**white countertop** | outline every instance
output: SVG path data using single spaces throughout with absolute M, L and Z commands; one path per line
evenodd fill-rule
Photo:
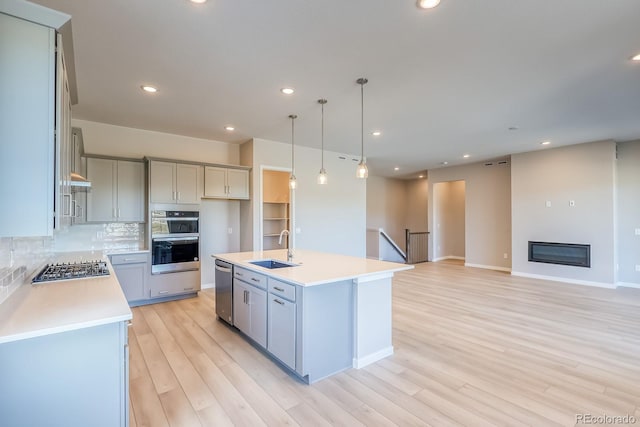
M 86 279 L 79 279 L 31 284 L 31 279 L 39 269 L 32 275 L 5 301 L 0 306 L 0 343 L 4 343 L 56 333 L 69 331 L 132 319 L 132 313 L 111 266 L 109 265 L 111 275 Z M 107 259 L 102 251 L 94 252 L 77 252 L 63 253 L 53 258 L 48 262 L 69 262 L 85 260 Z
M 392 275 L 394 272 L 413 269 L 412 265 L 402 264 L 357 257 L 311 251 L 300 249 L 295 249 L 292 263 L 299 264 L 299 266 L 274 269 L 270 269 L 251 264 L 247 261 L 271 259 L 287 262 L 287 249 L 276 250 L 230 253 L 212 255 L 213 257 L 259 273 L 302 286 L 313 286 L 345 280 L 358 279 L 386 274 Z

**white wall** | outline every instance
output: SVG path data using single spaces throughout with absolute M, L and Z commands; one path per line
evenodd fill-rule
M 428 217 L 429 229 L 432 233 L 435 228 L 433 218 L 433 185 L 441 182 L 464 180 L 465 184 L 465 259 L 466 264 L 502 269 L 510 269 L 512 260 L 503 258 L 503 254 L 511 254 L 511 198 L 510 169 L 509 164 L 486 166 L 482 163 L 428 170 L 429 188 L 429 213 Z M 431 241 L 428 253 L 433 254 L 433 242 Z
M 615 282 L 615 230 L 614 225 L 615 167 L 616 145 L 612 140 L 513 155 L 511 168 L 513 244 L 513 274 L 530 274 L 584 281 L 613 286 Z M 528 262 L 527 241 L 537 241 L 591 244 L 591 268 L 567 266 Z M 575 201 L 575 207 L 570 206 L 570 200 Z M 546 207 L 546 201 L 551 202 L 551 207 Z
M 367 198 L 366 203 L 366 217 L 367 228 L 372 229 L 377 229 L 382 228 L 396 243 L 403 251 L 406 250 L 405 231 L 407 219 L 407 210 L 408 204 L 406 183 L 404 180 L 380 177 L 376 176 L 369 176 L 366 185 Z
M 209 163 L 239 164 L 239 145 L 215 141 L 145 130 L 74 119 L 71 126 L 82 128 L 85 152 L 89 154 L 93 154 L 135 158 L 153 157 Z
M 406 192 L 406 215 L 405 224 L 407 228 L 414 232 L 424 232 L 428 230 L 428 179 L 414 179 L 405 182 Z
M 316 179 L 320 166 L 320 150 L 306 147 L 295 146 L 295 174 L 299 183 L 293 197 L 295 209 L 293 227 L 300 228 L 301 232 L 294 235 L 294 247 L 357 256 L 365 256 L 366 214 L 366 181 L 355 178 L 355 164 L 350 160 L 339 160 L 340 153 L 325 152 L 325 165 L 329 178 L 328 184 L 323 186 L 317 184 Z M 243 249 L 260 249 L 261 241 L 260 206 L 259 193 L 262 186 L 260 168 L 291 168 L 291 144 L 255 139 L 251 142 L 253 169 L 252 177 L 253 199 L 251 204 L 245 204 L 241 206 L 242 227 L 251 227 L 253 232 L 252 248 L 246 248 L 243 238 Z M 243 162 L 250 157 L 247 152 L 243 157 Z
M 617 146 L 618 157 L 617 166 L 617 187 L 618 191 L 617 210 L 617 231 L 618 241 L 617 245 L 618 261 L 618 281 L 628 284 L 634 284 L 640 286 L 640 272 L 635 270 L 635 265 L 640 265 L 640 235 L 635 235 L 635 230 L 640 228 L 640 141 L 621 143 Z
M 465 258 L 465 181 L 453 181 L 449 182 L 436 183 L 433 187 L 434 194 L 433 199 L 434 225 L 432 238 L 433 242 L 434 252 L 433 259 L 450 258 Z

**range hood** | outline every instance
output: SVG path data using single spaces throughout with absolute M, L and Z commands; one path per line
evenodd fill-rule
M 72 130 L 71 164 L 71 169 L 69 185 L 73 188 L 78 189 L 85 189 L 91 187 L 91 182 L 86 179 L 86 161 L 84 157 L 84 150 L 82 129 L 73 127 Z

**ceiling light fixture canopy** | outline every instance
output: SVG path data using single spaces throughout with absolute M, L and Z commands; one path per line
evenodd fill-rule
M 229 126 L 225 126 L 225 130 L 230 131 L 234 131 L 235 129 L 235 127 L 228 125 Z
M 356 81 L 361 87 L 361 157 L 360 162 L 358 165 L 356 174 L 357 178 L 364 179 L 368 178 L 368 170 L 364 156 L 364 94 L 364 85 L 368 83 L 368 78 L 360 78 Z
M 317 101 L 321 106 L 321 168 L 318 175 L 317 179 L 317 183 L 321 185 L 327 184 L 328 179 L 326 171 L 324 167 L 324 106 L 328 101 L 325 99 L 320 99 Z
M 286 87 L 281 89 L 281 92 L 286 95 L 290 95 L 294 93 L 295 91 L 294 89 L 289 87 Z
M 441 0 L 418 0 L 416 5 L 420 8 L 425 9 L 430 9 L 434 8 L 439 5 Z
M 297 117 L 294 113 L 288 116 L 291 120 L 291 130 L 292 134 L 291 141 L 291 174 L 289 180 L 289 186 L 291 190 L 295 190 L 297 187 L 297 181 L 295 175 L 294 149 L 294 122 Z

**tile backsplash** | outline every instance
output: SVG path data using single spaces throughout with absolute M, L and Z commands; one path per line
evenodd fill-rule
M 36 269 L 42 266 L 54 252 L 63 252 L 101 250 L 138 249 L 145 247 L 145 224 L 131 223 L 107 223 L 105 224 L 80 224 L 69 227 L 65 230 L 55 232 L 53 237 L 10 237 L 0 238 L 0 303 L 6 299 L 27 277 L 34 273 Z

